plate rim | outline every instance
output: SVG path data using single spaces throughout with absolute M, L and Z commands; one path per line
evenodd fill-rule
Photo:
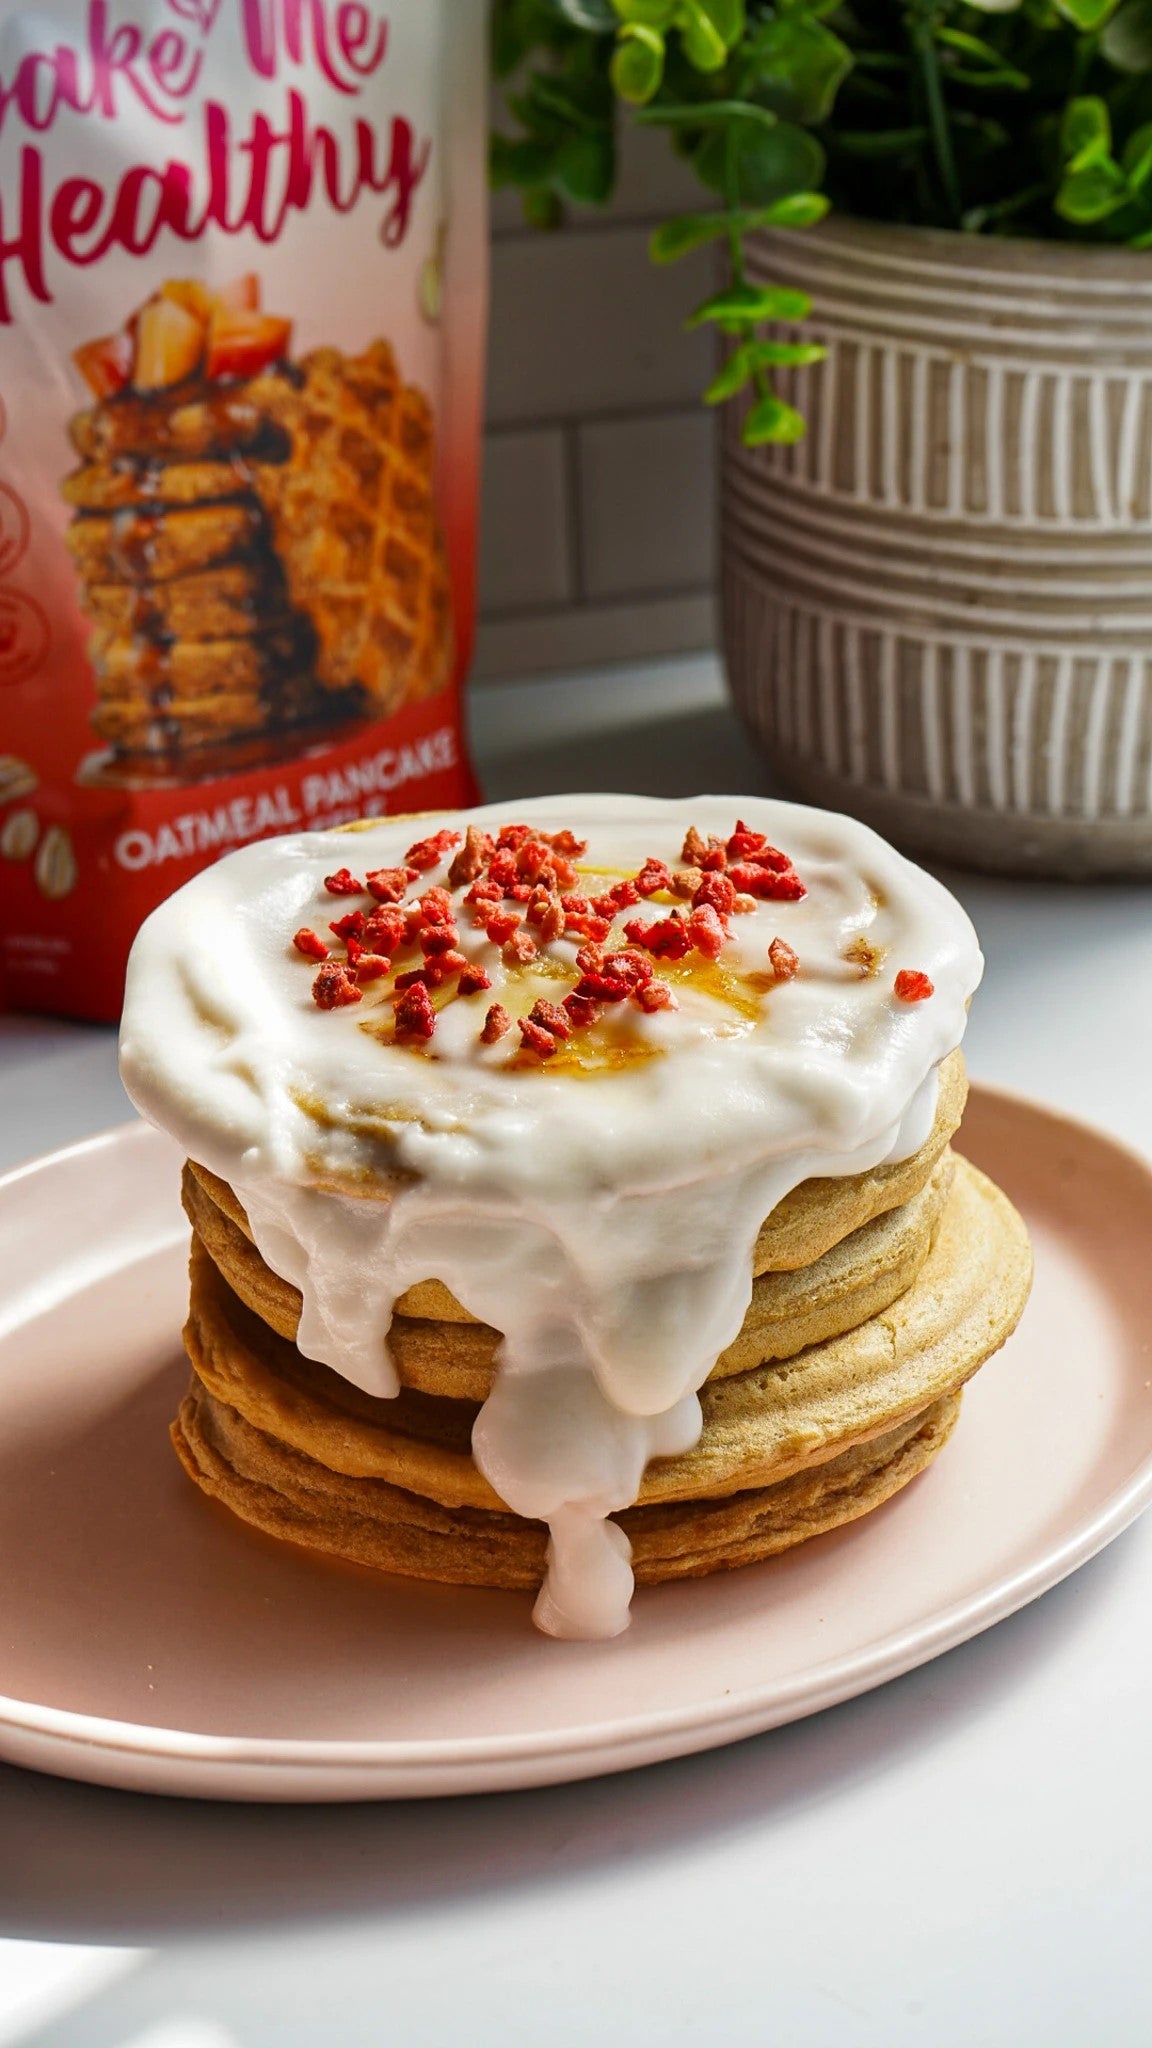
M 850 1657 L 831 1657 L 782 1683 L 745 1687 L 707 1701 L 540 1732 L 411 1741 L 388 1738 L 360 1740 L 214 1735 L 92 1715 L 0 1694 L 0 1733 L 45 1740 L 81 1751 L 204 1771 L 207 1796 L 220 1793 L 220 1771 L 258 1776 L 363 1772 L 382 1781 L 382 1796 L 402 1788 L 405 1779 L 440 1777 L 457 1782 L 462 1771 L 481 1773 L 553 1760 L 559 1768 L 554 1781 L 635 1767 L 643 1762 L 713 1747 L 808 1716 L 875 1689 L 971 1639 L 1051 1589 L 1123 1533 L 1152 1501 L 1152 1448 L 1137 1469 L 1070 1533 L 1018 1569 Z M 1152 1187 L 1152 1160 L 1122 1139 L 1088 1120 L 1009 1088 L 973 1080 L 972 1095 L 1068 1130 L 1073 1137 L 1112 1151 Z M 29 1176 L 57 1169 L 78 1157 L 165 1135 L 137 1117 L 22 1163 L 0 1175 L 0 1197 Z

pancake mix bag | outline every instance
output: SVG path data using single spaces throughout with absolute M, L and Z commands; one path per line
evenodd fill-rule
M 0 927 L 5 995 L 11 1004 L 100 1019 L 118 1014 L 127 948 L 145 914 L 197 870 L 244 841 L 364 816 L 468 803 L 474 793 L 460 733 L 459 690 L 470 647 L 486 273 L 484 0 L 52 0 L 32 8 L 0 0 Z

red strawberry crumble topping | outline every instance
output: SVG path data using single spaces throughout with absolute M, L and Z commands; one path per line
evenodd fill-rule
M 543 1061 L 554 1057 L 558 1044 L 590 1031 L 606 1013 L 628 1003 L 647 1015 L 679 1008 L 675 991 L 653 971 L 656 960 L 719 962 L 732 935 L 731 918 L 754 910 L 758 901 L 798 902 L 807 892 L 788 855 L 739 819 L 727 840 L 688 828 L 676 871 L 661 857 L 649 855 L 635 874 L 619 876 L 593 897 L 580 890 L 577 866 L 588 845 L 566 829 L 550 833 L 525 824 L 442 830 L 413 842 L 402 865 L 368 871 L 361 882 L 346 866 L 323 878 L 327 895 L 366 899 L 328 925 L 346 957 L 341 960 L 309 925 L 298 929 L 291 943 L 302 957 L 322 963 L 311 988 L 316 1005 L 329 1010 L 361 1002 L 363 990 L 390 981 L 397 1039 L 428 1042 L 438 1023 L 430 991 L 441 990 L 441 1003 L 492 988 L 489 966 L 498 955 L 508 969 L 526 968 L 548 948 L 551 974 L 572 960 L 563 947 L 578 942 L 570 987 L 558 1003 L 540 996 L 525 1015 L 515 1019 L 501 1002 L 489 1005 L 479 1037 L 490 1046 L 518 1027 L 522 1047 Z M 610 949 L 612 930 L 621 914 L 657 895 L 679 899 L 667 915 L 630 918 L 622 927 L 626 944 Z M 927 976 L 906 969 L 895 977 L 894 992 L 899 1001 L 917 1002 L 934 993 Z M 792 947 L 778 935 L 767 950 L 775 980 L 792 979 L 800 964 Z M 464 914 L 480 945 L 479 958 L 461 950 L 460 925 Z M 445 881 L 411 894 L 424 876 L 447 862 Z

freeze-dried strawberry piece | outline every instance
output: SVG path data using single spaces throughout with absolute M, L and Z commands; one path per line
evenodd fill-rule
M 452 922 L 454 917 L 454 909 L 449 892 L 443 888 L 435 887 L 428 890 L 418 899 L 422 926 L 444 925 Z
M 577 870 L 573 863 L 558 852 L 553 851 L 550 864 L 550 876 L 557 887 L 563 889 L 571 888 L 577 879 Z
M 535 958 L 538 952 L 537 942 L 529 933 L 522 929 L 517 929 L 503 946 L 503 957 L 510 964 L 526 964 Z
M 633 986 L 651 979 L 654 970 L 651 961 L 641 950 L 630 946 L 618 950 L 605 956 L 604 967 Z
M 509 884 L 504 891 L 504 897 L 514 902 L 527 903 L 534 892 L 535 885 L 529 881 L 519 880 Z
M 671 891 L 672 882 L 671 872 L 664 862 L 654 857 L 649 857 L 635 878 L 635 886 L 640 896 L 648 897 L 660 890 Z
M 777 980 L 787 980 L 792 978 L 798 973 L 799 963 L 797 952 L 785 941 L 778 936 L 773 938 L 768 950 L 768 958 Z
M 898 1000 L 910 1004 L 929 999 L 934 993 L 934 985 L 928 975 L 918 970 L 901 970 L 895 977 L 894 992 Z
M 487 936 L 494 944 L 504 945 L 519 928 L 521 921 L 518 913 L 500 910 L 491 915 L 486 922 L 485 928 Z
M 363 942 L 375 952 L 394 954 L 405 941 L 407 934 L 407 922 L 403 911 L 396 909 L 379 908 L 368 915 L 363 928 Z
M 571 1020 L 573 1027 L 577 1029 L 586 1029 L 597 1021 L 601 1013 L 601 1004 L 594 998 L 580 994 L 573 990 L 564 999 L 562 1006 Z
M 354 877 L 347 867 L 342 867 L 334 873 L 324 878 L 324 888 L 331 895 L 340 896 L 365 893 L 365 885 Z
M 582 937 L 593 942 L 600 942 L 607 938 L 611 929 L 611 920 L 593 915 L 566 911 L 565 935 L 575 937 Z
M 360 1002 L 362 998 L 360 990 L 344 964 L 330 959 L 319 970 L 312 984 L 313 999 L 320 1008 L 328 1010 Z
M 681 861 L 705 870 L 722 871 L 726 865 L 727 851 L 724 842 L 712 834 L 706 838 L 693 826 L 688 829 L 681 852 Z
M 558 854 L 571 860 L 579 860 L 587 851 L 587 841 L 580 840 L 567 828 L 554 833 L 542 833 L 538 835 Z
M 534 835 L 532 828 L 526 824 L 509 824 L 501 828 L 498 834 L 496 843 L 498 851 L 510 850 L 514 852 Z
M 577 893 L 561 893 L 561 903 L 566 913 L 582 916 L 586 916 L 592 913 L 592 900 L 585 895 Z
M 365 914 L 361 910 L 356 910 L 329 924 L 329 930 L 337 937 L 346 942 L 350 939 L 362 939 L 366 926 Z
M 470 995 L 492 987 L 491 978 L 483 967 L 476 963 L 469 963 L 460 973 L 458 991 L 460 995 Z
M 440 979 L 451 978 L 463 973 L 470 966 L 466 955 L 456 950 L 449 950 L 432 958 L 426 962 L 427 967 L 435 972 Z
M 523 880 L 534 882 L 551 866 L 551 850 L 541 839 L 529 839 L 518 850 L 516 856 L 517 875 Z
M 315 931 L 305 927 L 297 931 L 293 939 L 293 945 L 302 956 L 320 961 L 328 958 L 329 948 Z
M 687 922 L 679 912 L 674 911 L 667 917 L 646 925 L 641 920 L 634 920 L 624 927 L 628 938 L 658 958 L 681 959 L 692 949 L 693 942 L 690 936 Z
M 366 949 L 356 937 L 350 935 L 346 942 L 347 961 L 349 966 L 355 967 L 364 954 Z
M 476 906 L 486 903 L 500 902 L 502 891 L 499 884 L 488 875 L 478 879 L 464 897 L 465 904 Z
M 693 908 L 710 906 L 723 918 L 730 914 L 734 906 L 736 894 L 735 886 L 727 874 L 714 871 L 704 874 L 692 897 Z
M 366 876 L 366 888 L 379 903 L 397 903 L 402 900 L 413 874 L 405 866 L 369 871 Z
M 483 1043 L 488 1044 L 495 1043 L 511 1029 L 512 1020 L 507 1010 L 498 1003 L 494 1003 L 488 1009 L 480 1036 Z
M 665 1009 L 675 1009 L 679 1007 L 678 1000 L 668 984 L 658 979 L 653 979 L 638 986 L 633 993 L 633 998 L 645 1012 L 652 1013 Z
M 548 1031 L 555 1037 L 566 1039 L 570 1037 L 572 1028 L 572 1021 L 562 1008 L 555 1005 L 543 998 L 539 998 L 529 1013 L 529 1021 Z
M 552 1057 L 557 1049 L 557 1039 L 550 1032 L 532 1021 L 531 1017 L 523 1017 L 518 1020 L 518 1027 L 525 1047 L 544 1059 Z
M 396 976 L 394 986 L 396 990 L 402 992 L 418 985 L 431 988 L 440 986 L 445 978 L 439 963 L 426 963 L 419 967 L 407 970 Z
M 419 947 L 426 958 L 438 954 L 447 954 L 459 945 L 459 933 L 457 928 L 453 923 L 431 925 L 419 933 Z
M 426 871 L 438 865 L 448 854 L 461 845 L 463 836 L 458 832 L 446 829 L 416 842 L 409 848 L 405 856 L 406 863 L 420 871 Z
M 768 846 L 767 835 L 749 828 L 744 821 L 738 819 L 733 833 L 727 841 L 726 852 L 730 860 L 740 861 Z
M 746 863 L 729 867 L 728 875 L 737 891 L 760 899 L 783 901 L 798 901 L 806 895 L 806 888 L 792 867 L 777 871 L 765 866 Z
M 509 849 L 501 849 L 498 845 L 498 849 L 489 865 L 488 871 L 489 879 L 503 891 L 519 880 L 515 854 Z
M 394 1009 L 397 1035 L 409 1035 L 428 1040 L 433 1036 L 436 1021 L 435 1012 L 427 988 L 417 983 L 407 988 L 399 998 Z
M 636 881 L 626 878 L 612 885 L 607 891 L 592 900 L 592 909 L 599 915 L 612 919 L 621 910 L 641 901 L 641 891 Z
M 391 959 L 384 955 L 366 952 L 361 954 L 355 965 L 357 984 L 364 985 L 380 979 L 387 975 L 391 969 Z
M 466 828 L 463 846 L 456 854 L 449 868 L 448 880 L 451 887 L 456 888 L 472 882 L 479 876 L 486 862 L 495 850 L 492 836 L 479 827 L 474 825 Z
M 711 905 L 706 904 L 694 909 L 687 924 L 692 946 L 710 960 L 718 959 L 723 949 L 727 935 L 718 913 Z

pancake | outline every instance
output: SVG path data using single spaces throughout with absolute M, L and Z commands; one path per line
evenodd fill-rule
M 95 584 L 157 584 L 202 571 L 231 559 L 256 554 L 268 545 L 260 506 L 249 500 L 241 499 L 174 510 L 163 506 L 111 514 L 92 514 L 73 520 L 64 537 L 81 576 Z
M 922 1190 L 908 1202 L 863 1226 L 809 1267 L 764 1274 L 754 1281 L 750 1306 L 740 1335 L 717 1360 L 712 1378 L 744 1372 L 770 1359 L 785 1359 L 808 1346 L 847 1331 L 902 1295 L 924 1263 L 953 1175 L 953 1156 L 947 1152 Z M 498 1332 L 472 1318 L 434 1319 L 414 1312 L 414 1303 L 427 1300 L 441 1283 L 431 1281 L 400 1295 L 389 1333 L 389 1349 L 402 1385 L 451 1398 L 482 1402 L 492 1389 Z M 182 1201 L 199 1240 L 234 1293 L 274 1331 L 294 1343 L 302 1305 L 299 1290 L 272 1272 L 241 1227 L 213 1199 L 204 1181 L 212 1179 L 187 1163 L 182 1180 Z
M 1008 1200 L 968 1162 L 960 1160 L 932 1250 L 913 1283 L 896 1303 L 848 1333 L 811 1347 L 789 1363 L 709 1382 L 702 1390 L 703 1430 L 695 1447 L 679 1457 L 655 1459 L 644 1474 L 637 1503 L 716 1497 L 774 1483 L 881 1434 L 955 1392 L 1006 1339 L 1021 1314 L 1031 1279 L 1031 1257 L 1024 1227 Z M 304 1356 L 238 1300 L 197 1240 L 193 1240 L 191 1307 L 184 1338 L 195 1375 L 213 1398 L 243 1417 L 256 1430 L 345 1478 L 381 1480 L 450 1508 L 504 1509 L 505 1504 L 474 1464 L 468 1449 L 475 1405 L 404 1389 L 391 1401 L 372 1397 Z
M 220 566 L 149 587 L 146 601 L 149 634 L 169 639 L 212 640 L 286 629 L 291 624 L 291 608 L 267 561 Z M 141 593 L 133 586 L 121 583 L 95 583 L 86 588 L 86 609 L 100 632 L 127 638 L 140 630 Z
M 771 1553 L 871 1510 L 933 1458 L 953 1425 L 962 1386 L 1013 1330 L 1028 1293 L 1032 1263 L 1024 1227 L 1006 1197 L 950 1148 L 967 1092 L 960 1042 L 983 962 L 969 920 L 945 890 L 852 819 L 761 799 L 650 800 L 591 795 L 361 826 L 258 843 L 206 870 L 151 917 L 136 943 L 126 999 L 122 1073 L 135 1102 L 181 1142 L 193 1235 L 186 1345 L 194 1376 L 173 1439 L 195 1481 L 255 1525 L 321 1551 L 449 1583 L 542 1586 L 533 1619 L 552 1635 L 606 1639 L 626 1627 L 632 1580 L 704 1573 Z M 369 638 L 387 613 L 387 561 L 360 556 L 355 521 L 373 490 L 394 487 L 397 450 L 418 483 L 430 458 L 416 401 L 406 409 L 387 353 L 360 364 L 318 351 L 283 404 L 295 451 L 266 506 L 290 587 L 323 538 L 334 550 L 315 659 L 331 668 L 326 637 L 342 606 L 358 601 Z M 348 525 L 322 506 L 328 484 L 359 467 Z
M 274 675 L 309 671 L 307 634 L 295 624 L 254 636 L 169 642 L 159 655 L 164 687 L 172 701 L 206 699 L 218 694 L 265 691 Z M 157 649 L 125 635 L 97 635 L 91 655 L 98 671 L 102 700 L 124 704 L 153 701 L 156 687 L 158 660 Z
M 61 488 L 65 501 L 79 512 L 111 512 L 133 509 L 148 509 L 157 505 L 191 507 L 228 500 L 250 489 L 256 465 L 246 458 L 218 460 L 204 459 L 195 461 L 154 459 L 146 463 L 130 464 L 99 461 L 84 464 L 65 478 Z
M 309 1461 L 254 1427 L 194 1378 L 171 1434 L 180 1462 L 201 1490 L 267 1535 L 358 1564 L 416 1579 L 510 1590 L 537 1588 L 545 1575 L 547 1529 L 506 1513 L 443 1507 L 379 1479 L 348 1478 Z M 704 1575 L 762 1560 L 874 1511 L 924 1469 L 944 1446 L 959 1414 L 959 1396 L 950 1396 L 893 1429 L 822 1464 L 771 1485 L 708 1501 L 624 1510 L 615 1519 L 630 1540 L 635 1578 L 642 1585 Z
M 73 417 L 69 429 L 74 448 L 88 462 L 124 463 L 134 458 L 141 466 L 174 460 L 195 461 L 235 455 L 261 455 L 275 459 L 286 453 L 284 438 L 269 420 L 266 400 L 251 397 L 252 384 L 238 383 L 193 390 L 177 386 L 171 391 L 140 395 L 129 390 L 84 409 Z M 291 381 L 281 373 L 265 372 L 259 381 L 265 393 Z
M 257 690 L 216 692 L 203 698 L 182 697 L 158 705 L 139 697 L 103 696 L 93 722 L 102 737 L 126 752 L 170 749 L 174 744 L 187 749 L 327 718 L 329 699 L 318 694 L 311 673 L 278 681 L 275 695 Z

